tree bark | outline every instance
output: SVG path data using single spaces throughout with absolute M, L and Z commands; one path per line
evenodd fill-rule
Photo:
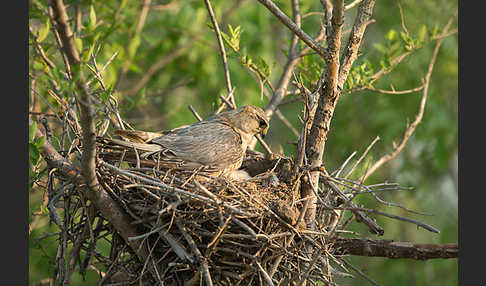
M 377 257 L 396 258 L 402 258 L 422 260 L 441 258 L 457 258 L 459 249 L 457 243 L 429 244 L 422 244 L 407 242 L 398 242 L 391 240 L 370 239 L 348 238 L 339 238 L 334 242 L 333 247 L 335 250 L 334 255 L 351 255 Z
M 374 0 L 364 1 L 360 4 L 353 28 L 346 46 L 342 59 L 342 63 L 340 63 L 339 54 L 341 47 L 341 37 L 342 27 L 344 20 L 344 2 L 339 0 L 334 0 L 333 2 L 331 23 L 328 27 L 328 50 L 326 56 L 326 66 L 322 76 L 324 85 L 320 90 L 319 100 L 315 116 L 309 133 L 306 139 L 306 147 L 305 151 L 308 163 L 311 167 L 318 167 L 322 165 L 323 157 L 328 134 L 330 130 L 330 125 L 343 85 L 351 67 L 357 56 L 357 52 L 360 46 L 365 29 L 370 19 L 375 2 Z M 317 187 L 319 183 L 319 171 L 310 172 L 310 178 L 302 183 L 301 194 L 302 198 L 309 197 L 311 204 L 306 214 L 305 219 L 307 224 L 311 223 L 315 218 L 316 200 L 311 186 Z

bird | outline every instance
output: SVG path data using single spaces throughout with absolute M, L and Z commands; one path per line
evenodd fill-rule
M 115 134 L 128 141 L 116 139 L 109 139 L 110 143 L 136 149 L 142 159 L 151 158 L 158 161 L 158 167 L 179 170 L 191 170 L 200 169 L 212 176 L 224 175 L 229 177 L 233 172 L 238 177 L 242 177 L 241 170 L 236 171 L 241 166 L 247 148 L 255 135 L 260 134 L 264 138 L 269 128 L 269 121 L 263 110 L 259 107 L 251 105 L 246 105 L 233 110 L 229 110 L 211 116 L 204 120 L 189 125 L 185 125 L 165 132 L 151 132 L 136 130 L 115 130 Z

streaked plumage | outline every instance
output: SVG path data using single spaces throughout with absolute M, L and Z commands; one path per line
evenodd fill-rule
M 268 129 L 269 123 L 262 109 L 255 106 L 243 106 L 235 110 L 226 111 L 199 122 L 187 126 L 183 126 L 170 131 L 162 133 L 125 130 L 118 130 L 114 133 L 126 139 L 130 140 L 130 142 L 115 139 L 111 139 L 112 143 L 128 147 L 136 148 L 142 158 L 149 158 L 160 159 L 159 166 L 163 168 L 190 170 L 202 167 L 207 171 L 216 175 L 221 174 L 227 175 L 240 167 L 246 150 L 254 135 L 260 133 L 265 134 Z

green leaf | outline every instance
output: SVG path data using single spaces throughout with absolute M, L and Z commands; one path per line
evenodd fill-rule
M 348 86 L 347 88 L 351 89 L 351 87 L 352 89 L 354 85 L 353 82 L 353 77 L 351 73 L 347 75 L 349 76 L 348 77 L 346 82 Z
M 411 41 L 411 39 L 405 32 L 401 31 L 400 35 L 402 39 L 405 43 L 410 43 Z
M 427 33 L 427 27 L 424 23 L 419 30 L 417 37 L 418 43 L 420 45 L 425 41 Z
M 74 37 L 74 43 L 78 52 L 82 52 L 83 47 L 83 43 L 82 39 L 78 38 L 79 37 Z
M 90 43 L 91 43 L 88 50 L 83 56 L 83 60 L 85 61 L 89 61 L 90 58 L 94 51 L 97 41 L 101 34 L 99 31 L 92 39 L 87 41 Z
M 257 65 L 260 70 L 264 73 L 267 78 L 269 78 L 271 73 L 271 67 L 267 64 L 263 58 L 259 57 L 258 60 L 258 65 Z
M 373 43 L 374 48 L 375 48 L 380 52 L 384 54 L 388 51 L 387 50 L 385 46 L 383 44 L 379 43 L 375 43 L 374 45 Z
M 246 56 L 245 59 L 245 63 L 249 66 L 253 63 L 252 59 L 248 56 Z
M 45 136 L 40 136 L 42 137 L 35 138 L 33 142 L 34 146 L 38 148 L 42 146 L 43 144 L 44 146 L 45 140 Z
M 109 98 L 110 95 L 113 91 L 113 86 L 108 86 L 106 90 L 107 91 L 102 91 L 99 95 L 103 102 L 106 102 Z
M 35 60 L 33 64 L 33 69 L 36 70 L 44 70 L 45 68 L 45 63 L 42 61 Z
M 48 19 L 46 19 L 46 21 L 45 25 L 41 28 L 39 29 L 38 34 L 37 41 L 40 43 L 45 40 L 48 34 L 49 34 L 50 28 L 50 20 Z
M 429 32 L 430 37 L 434 37 L 438 35 L 439 33 L 439 28 L 436 24 Z
M 228 27 L 231 37 L 230 42 L 231 46 L 235 51 L 239 51 L 240 47 L 239 48 L 240 44 L 241 34 L 242 31 L 240 26 L 237 26 L 237 27 L 233 29 L 233 28 L 229 23 Z
M 96 25 L 96 21 L 97 21 L 96 17 L 96 13 L 93 5 L 90 5 L 89 19 L 88 28 L 91 32 L 92 31 L 95 29 Z
M 130 42 L 128 48 L 128 54 L 130 58 L 133 58 L 141 42 L 141 39 L 140 34 L 137 34 Z
M 229 35 L 221 31 L 221 33 L 224 43 L 226 43 L 228 47 L 231 47 L 231 40 Z
M 401 46 L 400 43 L 401 42 L 397 42 L 393 44 L 392 44 L 390 48 L 389 49 L 389 55 L 393 55 L 395 52 L 399 51 Z
M 397 40 L 397 33 L 394 29 L 390 29 L 385 36 L 385 38 L 389 41 L 393 41 Z
M 37 165 L 38 162 L 40 158 L 40 154 L 39 150 L 34 144 L 30 143 L 29 144 L 29 160 L 32 165 Z
M 37 128 L 37 123 L 36 121 L 32 121 L 32 124 L 29 125 L 29 142 L 33 142 Z

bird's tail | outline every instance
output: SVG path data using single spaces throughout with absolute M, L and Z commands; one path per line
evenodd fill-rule
M 163 135 L 163 133 L 134 130 L 115 130 L 114 133 L 119 136 L 132 142 L 142 143 L 146 143 L 151 140 L 155 138 L 159 137 Z
M 101 137 L 97 137 L 98 142 L 102 143 L 108 146 L 120 146 L 133 149 L 134 148 L 140 151 L 153 153 L 152 152 L 162 151 L 162 147 L 160 145 L 154 144 L 140 143 L 134 142 L 130 142 L 122 140 L 111 138 Z

